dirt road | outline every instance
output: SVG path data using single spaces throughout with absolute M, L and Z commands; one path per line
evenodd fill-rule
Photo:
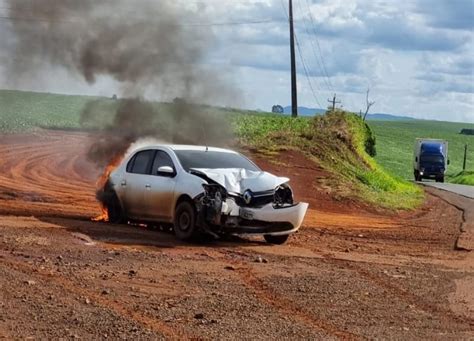
M 318 188 L 317 179 L 325 176 L 323 171 L 296 153 L 287 153 L 284 158 L 293 165 L 274 164 L 257 157 L 255 161 L 274 173 L 291 176 L 297 197 L 309 201 L 312 208 L 301 231 L 284 246 L 270 246 L 257 239 L 237 239 L 193 245 L 178 243 L 170 232 L 131 226 L 120 226 L 89 222 L 90 218 L 99 212 L 94 197 L 94 183 L 99 172 L 85 158 L 89 140 L 85 134 L 40 131 L 34 135 L 0 136 L 0 338 L 131 339 L 351 339 L 377 338 L 408 339 L 418 338 L 441 339 L 448 338 L 465 339 L 474 338 L 474 261 L 472 253 L 453 250 L 463 222 L 463 212 L 437 196 L 428 194 L 426 205 L 417 212 L 397 214 L 376 211 L 353 202 L 334 200 L 328 190 Z

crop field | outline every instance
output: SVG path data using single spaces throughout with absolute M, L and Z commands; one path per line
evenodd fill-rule
M 4 90 L 0 90 L 0 132 L 22 132 L 30 130 L 35 127 L 68 128 L 78 128 L 80 125 L 80 113 L 88 102 L 96 98 L 93 97 L 79 96 L 71 96 L 14 91 Z
M 416 138 L 429 138 L 444 139 L 449 142 L 449 154 L 450 164 L 448 168 L 448 178 L 452 178 L 462 171 L 464 151 L 464 146 L 468 143 L 467 171 L 474 171 L 474 136 L 463 135 L 459 134 L 462 128 L 474 128 L 474 124 L 430 121 L 414 120 L 416 121 L 401 121 L 397 122 L 379 121 L 371 121 L 369 124 L 373 130 L 377 139 L 377 152 L 376 161 L 388 170 L 401 177 L 411 179 L 413 178 L 413 170 L 412 166 L 413 156 L 413 146 Z

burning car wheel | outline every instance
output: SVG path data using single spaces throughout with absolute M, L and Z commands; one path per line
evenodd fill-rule
M 289 237 L 289 235 L 281 235 L 277 236 L 271 235 L 265 235 L 264 237 L 267 242 L 271 244 L 280 245 L 285 244 Z
M 109 199 L 107 207 L 108 218 L 109 222 L 113 223 L 118 224 L 126 223 L 126 219 L 119 201 L 117 196 L 114 191 L 113 193 L 109 194 Z
M 174 229 L 176 237 L 181 240 L 189 240 L 193 238 L 196 234 L 196 217 L 195 210 L 192 204 L 188 202 L 182 202 L 177 206 L 175 216 L 174 225 Z

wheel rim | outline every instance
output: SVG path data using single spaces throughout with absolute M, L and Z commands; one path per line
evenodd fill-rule
M 180 215 L 179 220 L 179 226 L 180 230 L 185 231 L 189 230 L 189 229 L 191 225 L 191 218 L 188 212 L 184 212 Z

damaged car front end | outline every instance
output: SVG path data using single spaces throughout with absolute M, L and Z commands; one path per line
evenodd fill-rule
M 269 241 L 276 243 L 284 243 L 289 235 L 297 231 L 302 223 L 308 207 L 307 203 L 295 203 L 292 190 L 288 184 L 289 179 L 277 177 L 269 173 L 263 172 L 251 171 L 244 169 L 192 169 L 191 173 L 203 179 L 208 183 L 203 184 L 204 192 L 195 199 L 198 216 L 198 224 L 208 232 L 219 235 L 262 235 Z

